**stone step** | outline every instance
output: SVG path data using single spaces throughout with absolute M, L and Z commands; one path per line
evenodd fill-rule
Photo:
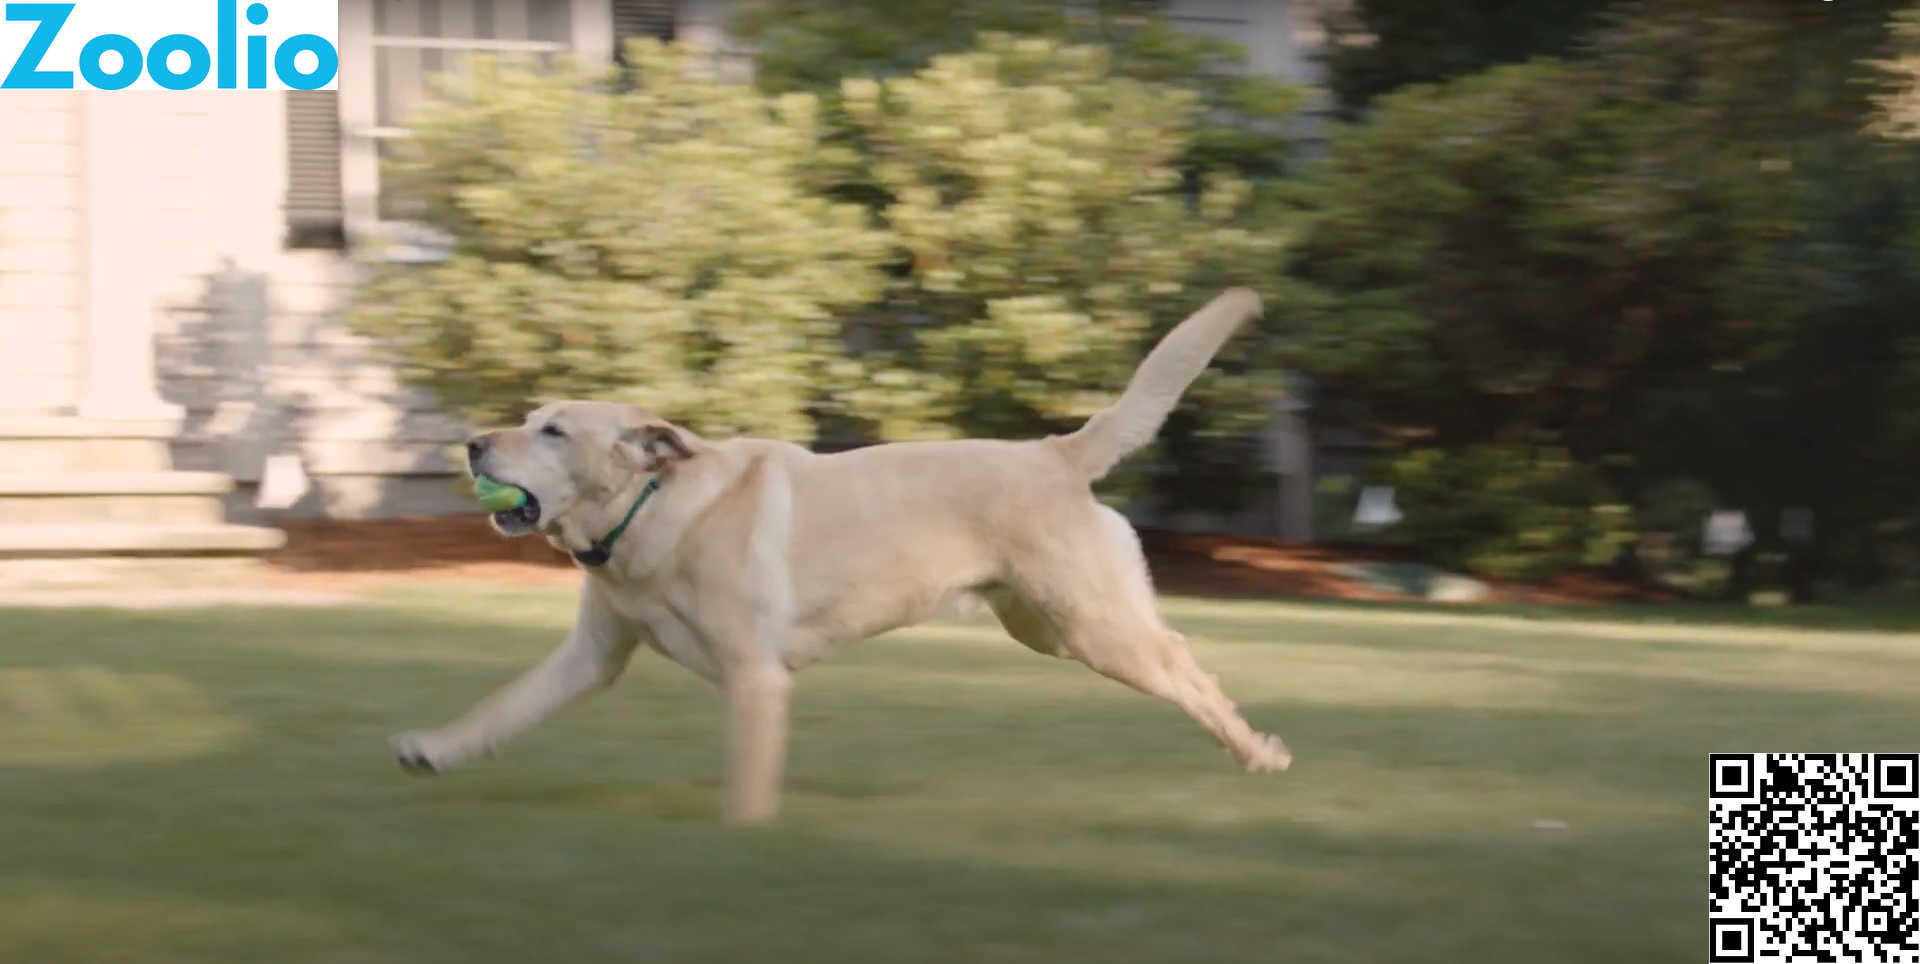
M 84 437 L 131 438 L 167 438 L 178 432 L 181 420 L 173 417 L 161 418 L 100 418 L 66 415 L 0 413 L 0 439 Z
M 38 438 L 28 439 L 0 437 L 0 464 L 9 472 L 163 471 L 170 467 L 172 457 L 166 439 L 97 438 Z
M 0 525 L 81 523 L 162 524 L 213 524 L 222 522 L 227 515 L 220 496 L 170 494 L 166 495 L 0 495 Z
M 102 523 L 218 523 L 225 520 L 223 496 L 234 488 L 231 478 L 217 473 L 171 472 L 118 472 L 0 473 L 0 525 L 91 522 Z
M 46 473 L 17 471 L 8 466 L 0 466 L 0 496 L 48 495 L 71 496 L 109 495 L 220 495 L 233 490 L 233 481 L 224 474 L 209 472 L 174 471 L 115 471 Z
M 171 468 L 169 442 L 181 429 L 178 419 L 102 419 L 64 416 L 0 415 L 0 470 L 11 474 L 104 471 L 127 472 L 159 472 Z
M 159 524 L 47 523 L 0 525 L 0 558 L 55 557 L 236 555 L 271 551 L 284 545 L 286 537 L 281 530 L 264 527 L 206 523 Z

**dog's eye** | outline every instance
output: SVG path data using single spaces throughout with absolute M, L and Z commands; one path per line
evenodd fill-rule
M 565 432 L 555 424 L 550 423 L 545 425 L 540 429 L 540 434 L 556 438 L 565 438 Z

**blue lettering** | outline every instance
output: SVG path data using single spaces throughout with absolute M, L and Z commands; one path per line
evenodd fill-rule
M 26 44 L 19 58 L 4 80 L 0 80 L 0 89 L 72 89 L 74 85 L 72 71 L 41 71 L 39 65 L 73 11 L 75 4 L 25 3 L 8 3 L 5 8 L 5 20 L 10 21 L 38 21 L 39 25 Z
M 94 88 L 108 91 L 124 89 L 137 80 L 143 70 L 143 56 L 138 46 L 131 38 L 117 34 L 105 34 L 89 40 L 81 50 L 79 67 L 82 77 Z M 109 50 L 117 51 L 123 60 L 119 70 L 110 74 L 101 69 L 102 55 Z
M 269 61 L 265 36 L 251 35 L 247 38 L 248 60 L 248 89 L 257 90 L 267 89 L 267 69 Z
M 226 91 L 237 87 L 237 0 L 218 0 L 217 27 L 217 45 L 219 63 L 217 87 Z
M 148 72 L 160 87 L 170 90 L 190 90 L 204 83 L 212 67 L 212 57 L 206 46 L 198 39 L 189 35 L 173 34 L 162 38 L 154 43 L 147 55 Z M 174 72 L 169 62 L 170 55 L 177 51 L 188 53 L 189 65 L 184 72 Z
M 265 37 L 257 35 L 248 35 L 248 89 L 265 89 L 267 84 L 267 73 L 268 58 Z M 264 4 L 254 3 L 247 8 L 248 21 L 255 26 L 263 25 L 268 18 L 268 11 Z
M 300 34 L 288 39 L 276 52 L 274 60 L 275 70 L 282 83 L 295 90 L 313 90 L 321 88 L 333 80 L 338 70 L 338 53 L 331 43 L 314 34 Z M 317 67 L 310 73 L 302 74 L 296 69 L 295 58 L 301 51 L 313 51 L 317 60 Z
M 241 39 L 239 20 L 241 0 L 216 0 L 216 31 L 211 48 L 206 38 L 184 33 L 166 35 L 144 52 L 134 38 L 111 32 L 89 39 L 81 48 L 76 71 L 85 87 L 116 92 L 133 86 L 148 74 L 156 87 L 179 92 L 203 87 L 212 76 L 220 89 L 235 89 L 240 85 Z M 0 81 L 0 89 L 75 89 L 75 70 L 42 69 L 78 4 L 74 2 L 4 2 L 4 22 L 37 24 L 15 62 Z M 300 34 L 289 38 L 271 53 L 271 68 L 282 86 L 297 90 L 317 90 L 336 82 L 339 70 L 339 51 L 333 43 L 317 34 Z M 250 34 L 245 37 L 246 88 L 265 89 L 270 81 L 268 37 Z M 250 2 L 243 10 L 248 21 L 256 27 L 266 24 L 271 14 L 265 2 Z M 312 70 L 301 71 L 299 57 L 311 53 L 314 59 Z M 119 58 L 118 66 L 108 71 L 105 58 L 111 53 Z M 171 58 L 184 53 L 186 62 L 177 69 Z

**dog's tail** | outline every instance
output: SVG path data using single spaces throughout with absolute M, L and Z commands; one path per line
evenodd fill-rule
M 1121 458 L 1151 441 L 1188 386 L 1201 373 L 1221 346 L 1249 319 L 1262 313 L 1261 298 L 1249 288 L 1233 288 L 1222 293 L 1171 330 L 1139 365 L 1123 394 L 1115 403 L 1092 416 L 1081 429 L 1057 440 L 1065 456 L 1091 481 L 1103 477 Z

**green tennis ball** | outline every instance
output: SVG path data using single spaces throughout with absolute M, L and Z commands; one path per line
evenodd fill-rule
M 474 495 L 483 508 L 493 512 L 503 512 L 519 508 L 526 503 L 528 495 L 525 490 L 517 486 L 501 483 L 485 476 L 476 476 L 473 485 Z

